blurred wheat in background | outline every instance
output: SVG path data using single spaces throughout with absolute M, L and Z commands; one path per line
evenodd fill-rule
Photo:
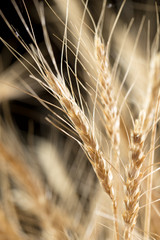
M 0 239 L 5 240 L 82 240 L 123 239 L 127 240 L 142 239 L 160 239 L 160 182 L 159 139 L 160 95 L 159 87 L 160 75 L 159 30 L 159 15 L 160 7 L 159 2 L 149 1 L 120 1 L 68 0 L 40 1 L 10 0 L 2 9 L 1 14 L 2 26 L 1 30 L 0 85 L 0 198 Z

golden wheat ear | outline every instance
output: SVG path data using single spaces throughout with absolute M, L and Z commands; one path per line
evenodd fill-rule
M 50 115 L 46 116 L 47 121 L 78 143 L 87 157 L 104 192 L 94 189 L 95 195 L 89 199 L 92 213 L 88 211 L 90 215 L 87 219 L 85 212 L 85 224 L 81 224 L 80 217 L 73 218 L 67 210 L 68 203 L 77 202 L 80 206 L 80 215 L 85 209 L 80 198 L 86 197 L 75 191 L 76 184 L 70 187 L 71 179 L 66 177 L 67 173 L 56 160 L 52 162 L 46 160 L 43 152 L 39 150 L 41 167 L 47 176 L 46 178 L 53 186 L 55 196 L 59 196 L 64 203 L 68 196 L 71 187 L 73 192 L 70 201 L 61 205 L 51 198 L 47 198 L 47 194 L 44 183 L 40 175 L 27 163 L 27 159 L 20 158 L 0 140 L 0 156 L 4 165 L 8 165 L 5 177 L 11 176 L 16 185 L 16 189 L 10 189 L 14 202 L 12 206 L 15 212 L 14 219 L 17 223 L 15 235 L 12 230 L 12 226 L 4 212 L 0 213 L 3 223 L 2 230 L 9 226 L 10 233 L 15 239 L 19 239 L 19 234 L 25 233 L 25 229 L 19 230 L 21 219 L 25 220 L 28 236 L 25 234 L 24 239 L 31 236 L 34 240 L 38 238 L 46 240 L 55 239 L 71 240 L 76 239 L 82 240 L 95 239 L 123 239 L 127 240 L 157 238 L 159 233 L 151 233 L 152 206 L 159 218 L 159 211 L 155 205 L 159 200 L 159 194 L 156 199 L 155 190 L 159 188 L 159 183 L 154 187 L 154 175 L 159 173 L 159 162 L 155 163 L 155 151 L 157 147 L 156 133 L 159 117 L 159 56 L 157 47 L 152 57 L 148 56 L 148 63 L 140 50 L 141 46 L 139 41 L 142 31 L 145 26 L 145 18 L 143 17 L 138 27 L 137 36 L 132 35 L 130 31 L 135 20 L 131 20 L 127 27 L 120 23 L 120 15 L 128 1 L 123 1 L 119 11 L 113 22 L 106 46 L 102 36 L 102 29 L 103 21 L 105 27 L 105 7 L 107 0 L 103 3 L 101 15 L 97 27 L 88 8 L 89 1 L 76 1 L 72 0 L 56 1 L 58 10 L 63 14 L 63 21 L 55 12 L 52 6 L 46 1 L 48 7 L 61 23 L 64 29 L 63 40 L 59 41 L 61 45 L 61 61 L 58 66 L 48 33 L 43 3 L 35 0 L 34 3 L 41 23 L 44 40 L 50 60 L 50 62 L 47 61 L 36 39 L 30 16 L 24 1 L 22 1 L 27 17 L 27 22 L 23 16 L 15 1 L 13 0 L 15 8 L 33 44 L 27 45 L 16 30 L 9 23 L 1 12 L 3 18 L 14 35 L 27 52 L 32 60 L 27 59 L 19 53 L 3 39 L 0 39 L 12 53 L 19 60 L 29 73 L 31 78 L 43 88 L 50 96 L 51 102 L 42 99 L 35 93 L 30 84 L 23 84 L 28 94 L 36 99 L 48 110 Z M 27 214 L 22 216 L 24 212 L 34 215 L 33 223 L 36 219 L 39 230 L 36 235 L 30 229 L 31 225 L 27 225 Z M 129 102 L 132 97 L 137 105 L 137 117 Z M 60 180 L 54 181 L 56 170 L 51 168 L 56 168 L 58 175 L 63 175 Z M 81 77 L 83 84 L 80 80 L 79 64 L 85 73 Z M 83 92 L 88 95 L 89 103 L 85 103 Z M 79 164 L 75 168 L 78 174 L 83 165 Z M 83 186 L 88 192 L 88 177 Z M 71 53 L 73 59 L 73 65 L 68 61 Z M 150 68 L 145 73 L 146 67 L 150 61 Z M 87 176 L 89 167 L 83 170 Z M 72 155 L 70 162 L 76 162 Z M 66 189 L 61 186 L 66 181 Z M 88 26 L 88 18 L 92 24 Z M 80 181 L 84 182 L 83 174 Z M 146 92 L 142 88 L 144 83 Z M 112 206 L 109 211 L 107 206 Z M 44 141 L 42 141 L 43 147 L 45 147 Z M 20 214 L 16 207 L 20 208 Z M 93 183 L 92 188 L 96 188 Z M 155 200 L 151 199 L 154 195 Z M 120 131 L 123 126 L 124 130 Z

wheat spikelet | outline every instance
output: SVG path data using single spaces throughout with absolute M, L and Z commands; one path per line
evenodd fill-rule
M 126 227 L 124 235 L 124 239 L 131 239 L 131 234 L 134 228 L 138 214 L 139 208 L 139 203 L 140 187 L 141 179 L 143 175 L 141 171 L 142 164 L 145 158 L 145 156 L 143 152 L 143 148 L 145 139 L 145 135 L 143 131 L 144 122 L 145 118 L 145 113 L 141 112 L 138 119 L 136 120 L 134 124 L 134 128 L 131 133 L 130 148 L 130 154 L 129 163 L 127 171 L 126 190 L 126 195 L 125 204 L 126 210 L 123 216 L 124 222 L 126 223 Z

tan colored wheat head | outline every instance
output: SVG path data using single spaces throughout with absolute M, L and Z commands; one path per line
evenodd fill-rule
M 57 1 L 57 12 L 61 13 L 62 19 L 55 12 L 53 7 L 46 1 L 47 11 L 53 13 L 60 21 L 64 29 L 61 52 L 61 63 L 60 68 L 56 61 L 47 29 L 44 4 L 33 1 L 41 23 L 46 47 L 52 63 L 52 68 L 45 58 L 36 40 L 30 17 L 24 0 L 23 5 L 28 17 L 29 27 L 25 21 L 17 4 L 13 1 L 14 6 L 32 42 L 29 47 L 23 40 L 1 12 L 1 15 L 14 35 L 28 53 L 27 58 L 21 55 L 1 37 L 3 43 L 29 72 L 31 79 L 44 88 L 55 100 L 51 103 L 39 97 L 34 87 L 23 81 L 19 81 L 10 95 L 15 96 L 16 90 L 26 92 L 37 100 L 50 112 L 46 119 L 51 125 L 55 126 L 79 144 L 90 163 L 105 194 L 95 186 L 95 195 L 90 197 L 90 212 L 84 224 L 69 214 L 66 209 L 51 199 L 47 198 L 43 178 L 28 163 L 25 155 L 16 156 L 6 133 L 11 134 L 2 119 L 1 130 L 0 150 L 1 172 L 5 175 L 3 179 L 2 200 L 0 204 L 0 239 L 47 239 L 69 239 L 123 239 L 127 240 L 136 239 L 160 239 L 160 232 L 150 232 L 154 227 L 151 220 L 157 217 L 159 222 L 160 210 L 156 204 L 159 200 L 159 195 L 154 193 L 159 187 L 154 178 L 156 173 L 159 179 L 159 158 L 157 161 L 155 152 L 158 148 L 158 140 L 157 129 L 159 118 L 159 106 L 160 56 L 158 52 L 159 38 L 159 25 L 153 46 L 154 51 L 150 48 L 147 60 L 140 50 L 139 41 L 146 20 L 142 18 L 136 37 L 131 32 L 131 28 L 134 23 L 132 19 L 126 28 L 119 18 L 125 6 L 124 0 L 117 16 L 112 15 L 114 20 L 110 22 L 108 38 L 104 40 L 102 35 L 106 1 L 104 1 L 97 26 L 87 6 L 88 1 L 80 3 L 72 0 L 65 1 Z M 79 215 L 83 215 L 83 206 L 63 166 L 55 160 L 55 167 L 51 160 L 48 166 L 42 158 L 40 162 L 49 182 L 53 184 L 54 188 L 62 198 L 67 199 L 67 193 L 72 187 L 72 193 L 68 205 L 77 204 L 79 211 Z M 22 208 L 24 212 L 33 213 L 37 225 L 29 237 L 22 228 L 17 208 Z M 61 179 L 56 186 L 53 168 L 57 168 Z M 136 114 L 129 103 L 133 99 L 137 103 L 138 109 Z M 79 81 L 78 63 L 83 68 L 82 78 L 83 82 Z M 8 215 L 3 205 L 5 200 L 12 211 Z M 103 214 L 97 209 L 102 199 L 104 203 Z M 112 51 L 117 48 L 116 57 L 111 61 Z M 71 52 L 75 62 L 70 66 L 69 58 Z M 9 186 L 10 179 L 15 183 L 17 190 Z M 83 91 L 88 95 L 88 103 L 84 100 Z M 97 210 L 100 215 L 104 215 L 103 220 L 95 215 Z M 66 192 L 61 184 L 65 182 L 64 175 L 66 179 Z M 95 225 L 101 221 L 101 230 Z M 40 229 L 38 233 L 33 234 L 36 228 Z M 9 96 L 3 92 L 5 100 Z M 9 193 L 11 200 L 6 200 Z M 141 85 L 146 89 L 144 93 Z M 58 117 L 58 124 L 54 118 Z M 67 74 L 63 73 L 65 68 Z M 140 59 L 142 63 L 137 63 Z M 43 154 L 41 151 L 40 158 Z M 120 32 L 123 36 L 119 36 Z

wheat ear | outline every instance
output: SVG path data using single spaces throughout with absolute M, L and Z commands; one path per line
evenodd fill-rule
M 151 60 L 150 75 L 151 85 L 151 89 L 149 93 L 149 100 L 146 105 L 146 109 L 140 112 L 139 117 L 134 124 L 134 128 L 131 132 L 130 141 L 130 149 L 129 164 L 127 169 L 126 192 L 125 206 L 126 208 L 125 212 L 123 216 L 124 221 L 126 224 L 124 235 L 125 240 L 131 239 L 131 234 L 134 228 L 138 214 L 139 208 L 139 201 L 140 189 L 141 179 L 143 175 L 141 170 L 142 164 L 145 159 L 145 155 L 143 151 L 144 143 L 147 133 L 148 129 L 150 128 L 153 121 L 154 116 L 155 112 L 157 114 L 156 106 L 156 102 L 159 101 L 158 95 L 158 91 L 157 87 L 159 78 L 159 55 L 157 55 Z M 151 164 L 151 157 L 148 166 L 152 166 L 153 162 Z M 148 178 L 152 177 L 150 174 Z M 149 216 L 149 213 L 145 214 Z M 148 190 L 148 195 L 150 194 Z M 145 232 L 150 232 L 146 230 Z M 145 218 L 148 219 L 148 216 Z M 147 205 L 147 209 L 149 208 Z M 150 227 L 146 227 L 146 229 L 148 228 Z M 145 220 L 147 222 L 149 221 Z
M 85 151 L 88 156 L 88 158 L 91 163 L 100 183 L 104 189 L 107 194 L 108 194 L 112 201 L 114 213 L 116 213 L 117 205 L 117 201 L 116 201 L 114 189 L 112 183 L 112 178 L 113 178 L 110 166 L 107 166 L 107 161 L 104 157 L 102 151 L 101 151 L 97 140 L 94 134 L 88 119 L 85 115 L 84 113 L 77 104 L 74 99 L 71 95 L 63 80 L 59 79 L 49 72 L 47 72 L 47 76 L 46 80 L 49 84 L 51 88 L 57 96 L 59 101 L 66 113 L 73 125 L 76 131 L 81 139 L 83 143 L 83 147 Z M 117 240 L 118 238 L 118 232 L 117 234 Z
M 95 54 L 97 61 L 98 69 L 98 80 L 97 78 L 100 94 L 100 101 L 102 105 L 103 113 L 105 124 L 105 129 L 107 134 L 111 141 L 112 150 L 113 156 L 113 161 L 112 161 L 118 172 L 119 170 L 119 165 L 120 149 L 119 144 L 120 146 L 120 118 L 118 112 L 117 106 L 117 102 L 115 100 L 112 87 L 112 76 L 109 64 L 108 54 L 105 49 L 105 47 L 103 43 L 100 38 L 96 34 L 95 36 Z M 116 205 L 115 213 L 116 225 L 117 233 L 118 231 L 118 220 L 117 222 L 118 205 Z M 119 197 L 119 187 L 117 184 L 116 189 L 116 199 L 120 198 Z M 119 181 L 119 177 L 115 175 L 115 180 L 116 178 L 118 183 Z M 118 204 L 118 199 L 117 202 Z
M 99 147 L 98 143 L 93 133 L 93 131 L 90 125 L 89 121 L 83 112 L 77 104 L 71 95 L 63 80 L 60 82 L 54 75 L 48 72 L 47 73 L 47 80 L 49 84 L 54 91 L 57 95 L 59 99 L 59 101 L 64 109 L 67 115 L 73 124 L 76 131 L 80 137 L 83 142 L 83 145 L 84 149 L 88 155 L 90 161 L 99 179 L 107 194 L 109 194 L 110 198 L 114 201 L 114 191 L 112 185 L 112 174 L 110 168 L 111 167 L 107 168 L 106 163 L 107 165 L 107 161 L 104 157 L 102 152 Z
M 112 87 L 112 76 L 109 64 L 109 61 L 107 52 L 105 51 L 105 47 L 100 38 L 96 35 L 95 38 L 95 53 L 98 65 L 99 74 L 98 79 L 99 88 L 100 92 L 101 92 L 100 97 L 103 107 L 103 113 L 105 121 L 105 125 L 106 131 L 110 139 L 111 139 L 112 145 L 117 155 L 116 162 L 120 163 L 119 162 L 119 158 L 120 152 L 119 148 L 120 140 L 120 135 L 119 130 L 120 124 L 120 120 L 117 107 L 117 103 L 115 100 Z
M 138 214 L 139 208 L 139 203 L 140 187 L 141 179 L 143 175 L 141 171 L 142 164 L 145 158 L 145 156 L 143 152 L 143 148 L 145 139 L 145 134 L 143 130 L 144 123 L 145 119 L 145 112 L 143 111 L 139 113 L 139 118 L 135 121 L 134 125 L 134 129 L 131 131 L 130 142 L 130 149 L 129 164 L 127 170 L 126 191 L 125 205 L 126 209 L 124 214 L 123 215 L 124 222 L 126 223 L 124 234 L 124 239 L 127 240 L 131 239 L 131 234 L 134 228 Z

